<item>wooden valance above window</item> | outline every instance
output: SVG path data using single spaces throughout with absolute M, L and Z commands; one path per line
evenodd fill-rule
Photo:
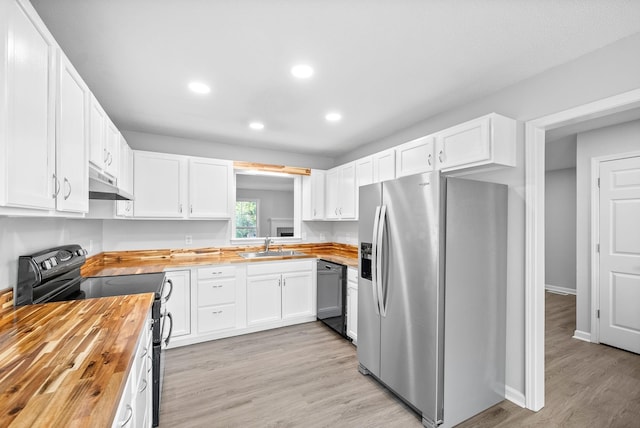
M 297 175 L 305 175 L 307 176 L 311 174 L 311 168 L 296 167 L 277 165 L 266 164 L 250 162 L 238 161 L 234 161 L 234 169 L 247 169 L 259 171 L 264 171 L 282 173 Z

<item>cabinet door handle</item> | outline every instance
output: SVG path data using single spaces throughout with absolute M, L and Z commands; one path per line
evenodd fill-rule
M 335 215 L 338 215 L 338 209 L 337 207 L 334 211 Z
M 438 160 L 439 158 L 440 163 L 444 163 L 444 154 L 443 150 L 440 150 L 438 156 Z
M 141 393 L 145 391 L 148 385 L 148 383 L 146 379 L 142 379 L 142 382 L 144 382 L 144 386 L 140 389 L 139 388 L 138 393 Z
M 219 314 L 220 314 L 224 311 L 220 310 L 218 311 L 212 311 L 212 314 L 216 315 Z
M 430 152 L 428 155 L 427 161 L 429 166 L 433 165 L 432 164 L 432 155 Z
M 222 285 L 214 285 L 211 287 L 216 288 L 221 288 L 224 286 Z
M 220 271 L 216 272 L 212 272 L 212 275 L 219 275 L 223 273 Z
M 126 410 L 128 414 L 128 415 L 125 419 L 125 420 L 120 423 L 120 427 L 123 427 L 127 425 L 131 421 L 133 414 L 133 410 L 130 404 L 127 404 L 126 406 Z
M 107 163 L 109 156 L 109 154 L 106 148 L 103 148 L 103 162 L 106 163 Z
M 180 213 L 184 212 L 182 210 L 182 204 L 179 204 L 179 213 Z
M 113 158 L 112 154 L 109 151 L 108 158 L 107 166 L 110 166 L 112 164 Z
M 193 206 L 191 203 L 190 208 L 190 213 L 193 213 Z
M 339 214 L 342 215 L 342 208 L 339 208 Z
M 278 282 L 278 286 L 281 287 L 281 279 L 279 279 Z
M 139 357 L 142 359 L 147 355 L 148 351 L 149 350 L 145 347 L 141 356 Z
M 61 189 L 60 183 L 58 179 L 56 174 L 54 173 L 53 175 L 54 191 L 51 197 L 55 199 L 58 195 Z
M 316 210 L 314 207 L 313 214 L 314 218 L 316 215 Z
M 65 195 L 64 196 L 64 200 L 66 200 L 69 198 L 72 191 L 72 188 L 69 180 L 65 177 L 63 181 L 63 182 L 67 184 L 69 189 L 68 193 Z
M 286 286 L 286 279 L 284 279 L 282 280 L 283 284 L 283 287 Z

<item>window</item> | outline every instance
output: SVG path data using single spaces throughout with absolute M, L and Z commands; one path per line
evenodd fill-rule
M 258 199 L 247 199 L 245 200 L 236 200 L 236 207 L 235 217 L 236 223 L 236 231 L 235 238 L 244 238 L 259 237 L 258 222 Z

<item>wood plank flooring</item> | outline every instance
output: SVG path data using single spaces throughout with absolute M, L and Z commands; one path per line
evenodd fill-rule
M 160 427 L 421 427 L 420 419 L 392 395 L 369 377 L 358 373 L 355 348 L 319 322 L 300 325 L 168 350 L 166 357 L 166 373 L 161 409 Z M 612 348 L 571 339 L 575 325 L 575 296 L 563 296 L 547 293 L 546 354 L 546 407 L 536 414 L 505 401 L 458 426 L 466 427 L 640 427 L 640 356 Z

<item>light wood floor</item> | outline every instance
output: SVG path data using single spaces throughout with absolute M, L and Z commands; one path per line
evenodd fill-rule
M 161 427 L 421 427 L 419 418 L 371 378 L 358 373 L 355 348 L 320 323 L 309 323 L 301 325 L 199 344 L 167 351 L 165 381 L 161 409 Z M 560 296 L 547 293 L 546 354 L 546 407 L 536 414 L 505 401 L 460 425 L 468 427 L 640 427 L 640 356 L 605 346 L 586 343 L 571 338 L 575 327 L 575 296 Z

